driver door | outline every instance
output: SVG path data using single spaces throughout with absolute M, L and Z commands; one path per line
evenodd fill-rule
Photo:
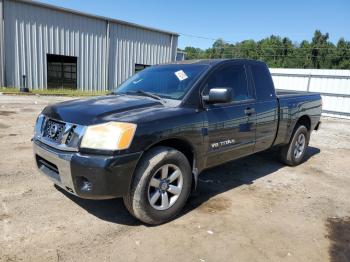
M 224 65 L 212 73 L 209 77 L 205 85 L 203 95 L 207 95 L 210 89 L 219 87 L 230 88 L 233 90 L 233 99 L 231 103 L 217 104 L 207 104 L 207 109 L 206 113 L 208 124 L 208 138 L 207 161 L 207 167 L 214 166 L 253 153 L 255 142 L 256 123 L 255 100 L 247 75 L 245 65 L 241 63 L 238 64 L 233 62 Z

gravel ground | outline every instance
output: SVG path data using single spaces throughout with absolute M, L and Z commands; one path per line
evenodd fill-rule
M 182 215 L 172 222 L 156 227 L 149 227 L 141 224 L 127 213 L 120 199 L 104 201 L 82 200 L 59 190 L 45 177 L 39 174 L 34 165 L 30 140 L 35 119 L 42 108 L 47 104 L 65 100 L 70 98 L 34 96 L 0 96 L 0 261 L 154 261 L 160 259 L 173 261 L 350 261 L 350 163 L 350 121 L 329 119 L 324 119 L 321 130 L 312 134 L 306 162 L 295 168 L 283 166 L 276 161 L 273 153 L 265 152 L 238 160 L 204 172 L 200 177 L 198 195 L 191 198 Z

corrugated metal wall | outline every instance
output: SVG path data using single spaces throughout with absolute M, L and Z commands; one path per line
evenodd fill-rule
M 5 0 L 4 4 L 5 12 L 5 23 L 6 73 L 7 86 L 20 86 L 22 79 L 22 75 L 26 75 L 27 79 L 27 85 L 29 88 L 42 89 L 47 87 L 46 70 L 46 54 L 52 54 L 72 56 L 78 57 L 78 77 L 77 81 L 78 87 L 85 90 L 100 89 L 106 89 L 106 60 L 106 22 L 101 20 L 91 18 L 63 12 L 19 2 Z
M 4 1 L 0 0 L 0 87 L 4 86 L 4 59 L 3 46 L 4 42 L 3 33 L 3 2 Z
M 177 47 L 177 37 L 158 32 L 145 30 L 140 28 L 135 28 L 130 26 L 114 23 L 110 23 L 109 28 L 110 28 L 109 61 L 109 87 L 114 87 L 120 84 L 134 73 L 135 64 L 154 65 L 174 61 Z
M 276 89 L 285 90 L 293 90 L 315 92 L 320 92 L 323 100 L 323 115 L 345 118 L 350 118 L 350 70 L 334 70 L 312 69 L 287 69 L 271 68 L 270 71 L 272 75 Z
M 20 1 L 3 0 L 5 13 L 5 34 L 6 86 L 20 87 L 22 80 L 22 76 L 26 74 L 27 86 L 31 89 L 47 89 L 47 54 L 77 56 L 77 85 L 79 89 L 88 90 L 104 90 L 112 88 L 133 74 L 135 64 L 153 65 L 175 60 L 177 45 L 177 37 L 170 34 L 135 27 L 118 23 L 113 20 L 79 14 Z

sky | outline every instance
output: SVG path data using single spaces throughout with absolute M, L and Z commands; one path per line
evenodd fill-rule
M 336 43 L 341 36 L 350 42 L 350 0 L 241 0 L 213 0 L 209 1 L 189 0 L 166 1 L 154 0 L 39 0 L 42 2 L 98 15 L 114 18 L 147 26 L 179 33 L 180 35 L 178 47 L 182 48 L 189 46 L 204 48 L 211 47 L 215 39 L 221 38 L 232 43 L 249 39 L 259 40 L 273 34 L 289 38 L 294 42 L 299 42 L 303 40 L 311 40 L 314 30 L 319 29 L 323 33 L 330 33 L 330 41 Z M 204 39 L 200 37 L 211 38 Z

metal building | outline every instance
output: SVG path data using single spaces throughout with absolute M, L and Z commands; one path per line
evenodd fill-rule
M 37 2 L 21 0 L 0 0 L 0 86 L 19 87 L 23 84 L 23 75 L 27 86 L 31 89 L 41 89 L 63 87 L 85 90 L 105 90 L 115 87 L 137 71 L 151 65 L 174 61 L 176 56 L 178 34 L 104 17 L 87 14 Z

